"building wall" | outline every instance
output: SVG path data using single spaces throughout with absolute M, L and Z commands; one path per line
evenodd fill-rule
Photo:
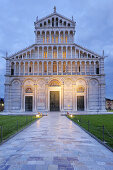
M 11 95 L 7 95 L 11 98 L 9 103 L 7 99 L 6 102 L 6 106 L 9 105 L 9 107 L 5 107 L 6 112 L 7 111 L 25 111 L 25 96 L 33 96 L 33 111 L 40 111 L 44 110 L 49 111 L 50 109 L 50 91 L 59 91 L 60 93 L 60 111 L 66 111 L 68 110 L 73 111 L 77 111 L 77 96 L 84 96 L 84 111 L 95 111 L 104 110 L 101 106 L 101 96 L 102 95 L 98 92 L 101 91 L 99 84 L 101 84 L 100 81 L 99 77 L 94 78 L 85 76 L 77 76 L 73 75 L 75 76 L 58 76 L 50 77 L 52 76 L 39 77 L 35 76 L 31 78 L 30 76 L 26 78 L 26 77 L 13 78 L 10 82 L 9 90 Z M 59 84 L 58 86 L 57 86 L 53 84 L 53 86 L 50 85 L 51 81 L 55 81 L 58 80 Z M 26 88 L 30 88 L 32 89 L 32 93 L 26 93 Z M 80 92 L 78 91 L 79 87 L 83 87 L 84 88 L 84 92 Z
M 83 96 L 84 102 L 84 111 L 105 111 L 105 86 L 104 63 L 104 57 L 97 54 L 74 43 L 75 27 L 75 22 L 72 17 L 72 19 L 68 19 L 61 15 L 57 13 L 54 8 L 54 12 L 50 15 L 44 18 L 39 20 L 36 17 L 35 26 L 35 44 L 18 52 L 13 55 L 6 57 L 6 61 L 5 100 L 5 111 L 25 111 L 25 100 L 26 96 L 33 96 L 33 111 L 43 110 L 50 110 L 50 91 L 59 91 L 60 97 L 60 111 L 67 111 L 65 110 L 77 111 L 77 100 Z

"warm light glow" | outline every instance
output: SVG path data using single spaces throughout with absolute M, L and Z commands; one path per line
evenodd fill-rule
M 58 43 L 58 37 L 56 37 L 56 43 Z
M 36 115 L 36 118 L 39 118 L 39 115 Z
M 47 43 L 49 43 L 49 37 L 47 37 Z
M 61 36 L 61 43 L 63 43 L 63 36 Z
M 53 58 L 57 58 L 57 52 L 55 51 L 53 51 Z
M 4 106 L 3 102 L 2 105 L 3 106 Z
M 54 43 L 54 36 L 52 36 L 52 43 Z
M 67 43 L 67 35 L 65 38 L 65 42 Z
M 66 51 L 63 51 L 63 59 L 67 58 L 66 57 Z
M 69 116 L 72 117 L 72 114 Z

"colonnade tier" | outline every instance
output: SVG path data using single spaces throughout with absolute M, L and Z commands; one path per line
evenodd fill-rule
M 51 61 L 47 60 L 43 61 L 42 60 L 37 61 L 33 60 L 35 61 L 30 61 L 12 62 L 11 65 L 11 75 L 96 75 L 100 74 L 99 69 L 100 71 L 100 66 L 99 61 L 53 61 L 55 60 Z
M 19 59 L 33 58 L 42 59 L 46 58 L 49 59 L 66 59 L 83 58 L 98 58 L 98 56 L 82 49 L 78 48 L 75 46 L 68 46 L 70 45 L 62 46 L 50 46 L 44 45 L 46 46 L 42 45 L 44 46 L 39 45 L 41 46 L 36 46 L 32 48 L 31 48 L 28 50 L 22 52 L 17 55 L 16 54 L 11 58 L 14 59 L 14 58 Z
M 39 30 L 37 31 L 35 31 L 35 39 L 36 43 L 40 43 L 38 44 L 43 43 L 43 44 L 47 43 L 51 43 L 49 44 L 53 43 L 57 43 L 55 44 L 62 43 L 70 44 L 74 43 L 74 32 L 73 30 L 67 31 L 55 31 L 51 30 L 53 31 L 50 31 L 46 30 L 48 31 L 42 30 L 41 31 Z

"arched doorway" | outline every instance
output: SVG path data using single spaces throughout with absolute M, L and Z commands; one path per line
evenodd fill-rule
M 59 91 L 50 91 L 50 111 L 59 111 L 60 107 L 59 109 Z
M 76 94 L 75 92 L 76 99 L 75 97 L 76 101 L 75 106 L 76 111 L 86 111 L 87 107 L 87 85 L 85 80 L 83 79 L 78 79 L 76 82 Z
M 60 88 L 61 85 L 59 81 L 55 79 L 51 81 L 50 80 L 49 87 L 49 91 L 48 89 L 49 96 L 48 94 L 49 98 L 48 102 L 49 101 L 48 103 L 50 112 L 51 111 L 60 111 L 61 109 L 60 110 L 61 104 L 60 105 L 61 101 L 61 98 L 60 100 L 61 92 L 61 86 Z
M 31 88 L 29 86 L 25 91 L 25 111 L 32 111 L 33 109 L 33 98 L 32 94 L 33 92 Z
M 77 111 L 84 111 L 84 91 L 85 91 L 83 86 L 79 86 L 77 89 L 77 95 L 78 93 L 77 98 Z

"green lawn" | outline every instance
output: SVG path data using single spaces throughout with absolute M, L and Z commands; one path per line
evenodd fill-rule
M 69 116 L 67 117 L 74 121 L 87 130 L 89 130 L 89 132 L 93 134 L 98 138 L 103 141 L 103 138 L 107 145 L 108 145 L 113 148 L 113 114 L 107 114 L 109 115 L 105 114 L 107 115 L 77 115 L 70 117 L 72 116 Z M 104 138 L 103 135 L 103 124 L 104 126 Z M 89 128 L 88 129 L 88 124 L 89 124 Z M 89 120 L 89 123 L 88 122 Z
M 27 125 L 31 124 L 31 123 L 37 119 L 36 116 L 21 116 L 23 115 L 19 116 L 10 116 L 0 115 L 0 142 L 6 139 L 23 128 Z M 1 125 L 2 127 L 2 133 L 1 132 Z M 1 138 L 1 133 L 2 135 L 2 136 Z

